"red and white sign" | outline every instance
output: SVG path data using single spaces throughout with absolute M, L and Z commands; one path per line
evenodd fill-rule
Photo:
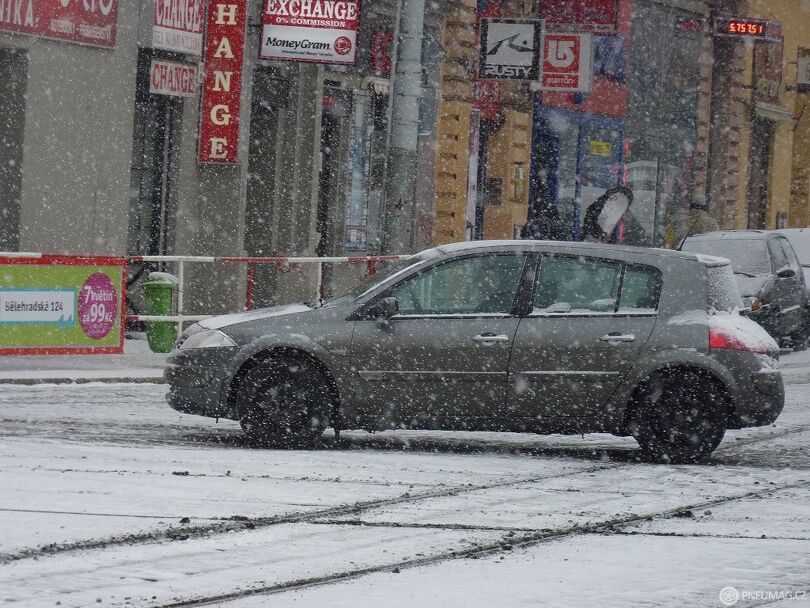
M 590 90 L 592 81 L 592 36 L 588 34 L 573 34 L 551 33 L 546 32 L 544 36 L 540 84 L 540 90 L 562 92 L 586 92 Z
M 152 47 L 194 55 L 199 57 L 202 52 L 202 25 L 204 13 L 204 5 L 203 0 L 154 0 L 155 4 L 152 32 L 153 36 Z
M 588 32 L 604 34 L 615 33 L 617 24 L 618 4 L 617 0 L 555 0 L 542 2 L 541 16 L 545 21 L 547 30 L 554 31 Z
M 117 0 L 8 0 L 0 3 L 0 30 L 7 30 L 32 35 L 103 47 L 114 47 L 116 38 L 117 10 Z
M 150 93 L 171 96 L 192 97 L 197 94 L 198 86 L 198 69 L 196 65 L 184 64 L 153 59 L 151 63 L 150 78 Z
M 245 37 L 247 18 L 247 0 L 209 0 L 207 15 L 207 29 L 204 56 L 204 75 L 201 105 L 201 120 L 198 159 L 199 163 L 235 164 L 238 159 L 238 143 L 240 107 Z
M 338 64 L 355 64 L 357 37 L 360 19 L 360 0 L 265 0 L 260 57 L 266 59 L 301 61 Z

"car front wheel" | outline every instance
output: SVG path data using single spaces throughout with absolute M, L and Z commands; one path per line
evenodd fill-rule
M 262 362 L 251 368 L 240 381 L 238 393 L 238 402 L 241 427 L 253 444 L 262 447 L 285 448 L 302 448 L 311 447 L 329 424 L 333 405 L 329 383 L 323 372 L 313 362 L 284 354 Z
M 648 381 L 638 395 L 632 433 L 640 446 L 643 458 L 649 461 L 676 464 L 700 462 L 709 456 L 722 441 L 726 429 L 728 413 L 727 396 L 717 383 L 692 370 L 674 369 L 661 371 Z

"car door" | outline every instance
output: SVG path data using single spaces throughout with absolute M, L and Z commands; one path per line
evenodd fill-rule
M 625 264 L 616 261 L 560 255 L 542 256 L 535 288 L 531 314 L 521 319 L 511 357 L 507 404 L 508 413 L 515 421 L 598 416 L 624 376 L 637 359 L 655 324 L 660 288 L 660 274 L 655 268 Z
M 782 244 L 783 238 L 773 238 L 768 241 L 768 247 L 771 258 L 773 271 L 776 274 L 786 269 L 794 269 L 794 276 L 782 278 L 774 277 L 771 299 L 778 305 L 779 325 L 780 330 L 786 334 L 792 333 L 800 327 L 801 318 L 802 290 L 801 279 L 796 273 L 796 268 L 790 264 L 786 251 Z
M 793 287 L 792 292 L 793 297 L 798 304 L 797 315 L 797 323 L 802 324 L 804 311 L 806 304 L 807 293 L 803 270 L 792 246 L 788 240 L 779 238 L 779 240 L 786 259 L 788 268 L 794 271 L 794 276 L 792 280 Z
M 515 298 L 527 261 L 526 254 L 482 253 L 440 261 L 405 278 L 373 299 L 369 305 L 384 297 L 397 298 L 400 312 L 386 322 L 360 320 L 356 322 L 351 349 L 353 395 L 359 407 L 385 419 L 385 424 L 438 428 L 475 426 L 501 409 L 505 399 L 509 357 L 518 322 L 513 312 Z

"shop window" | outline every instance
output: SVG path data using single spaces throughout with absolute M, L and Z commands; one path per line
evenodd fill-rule
M 26 51 L 0 48 L 0 251 L 15 251 L 19 249 L 20 206 L 21 200 L 23 152 L 28 59 Z

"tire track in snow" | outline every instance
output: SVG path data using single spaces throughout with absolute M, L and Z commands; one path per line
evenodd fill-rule
M 621 468 L 629 465 L 615 464 L 602 464 L 573 471 L 525 477 L 483 484 L 471 484 L 416 493 L 405 493 L 393 498 L 369 500 L 315 510 L 273 516 L 252 518 L 237 516 L 226 518 L 211 524 L 174 526 L 162 530 L 119 535 L 100 539 L 90 539 L 58 544 L 46 545 L 4 554 L 0 553 L 0 565 L 25 559 L 92 549 L 101 549 L 124 545 L 148 544 L 166 540 L 184 540 L 239 531 L 259 529 L 282 524 L 305 523 L 313 520 L 357 514 L 367 510 L 465 494 L 480 491 L 522 485 Z
M 252 518 L 239 516 L 225 517 L 219 519 L 209 518 L 213 524 L 172 526 L 158 530 L 39 546 L 6 553 L 0 553 L 0 565 L 26 559 L 93 549 L 101 549 L 125 545 L 149 544 L 163 541 L 186 540 L 220 534 L 264 528 L 276 525 L 307 522 L 357 514 L 377 508 L 406 504 L 486 490 L 553 480 L 585 474 L 635 466 L 637 451 L 628 449 L 609 449 L 608 453 L 626 458 L 632 462 L 602 464 L 582 469 L 549 475 L 530 476 L 508 481 L 460 486 L 416 493 L 406 493 L 393 498 L 363 501 L 312 511 L 294 512 L 282 515 Z M 514 445 L 504 448 L 503 444 L 498 444 L 493 451 L 502 452 L 506 449 L 514 453 L 524 455 L 566 455 L 587 452 L 591 458 L 607 451 L 602 447 L 580 448 L 537 446 L 526 450 Z M 790 428 L 739 440 L 714 452 L 718 455 L 727 456 L 744 447 L 803 432 L 810 431 L 810 425 L 799 425 Z M 711 460 L 706 466 L 712 466 Z
M 729 496 L 719 497 L 655 512 L 611 518 L 596 522 L 517 534 L 511 531 L 509 536 L 493 542 L 465 549 L 451 550 L 423 557 L 382 564 L 319 576 L 305 578 L 254 588 L 160 604 L 155 608 L 187 608 L 217 604 L 253 596 L 271 595 L 351 580 L 370 574 L 432 565 L 451 560 L 479 557 L 520 548 L 526 548 L 545 542 L 565 539 L 576 535 L 621 533 L 621 528 L 635 523 L 674 516 L 687 511 L 709 508 L 741 500 L 759 497 L 779 491 L 810 486 L 810 481 L 802 480 Z

